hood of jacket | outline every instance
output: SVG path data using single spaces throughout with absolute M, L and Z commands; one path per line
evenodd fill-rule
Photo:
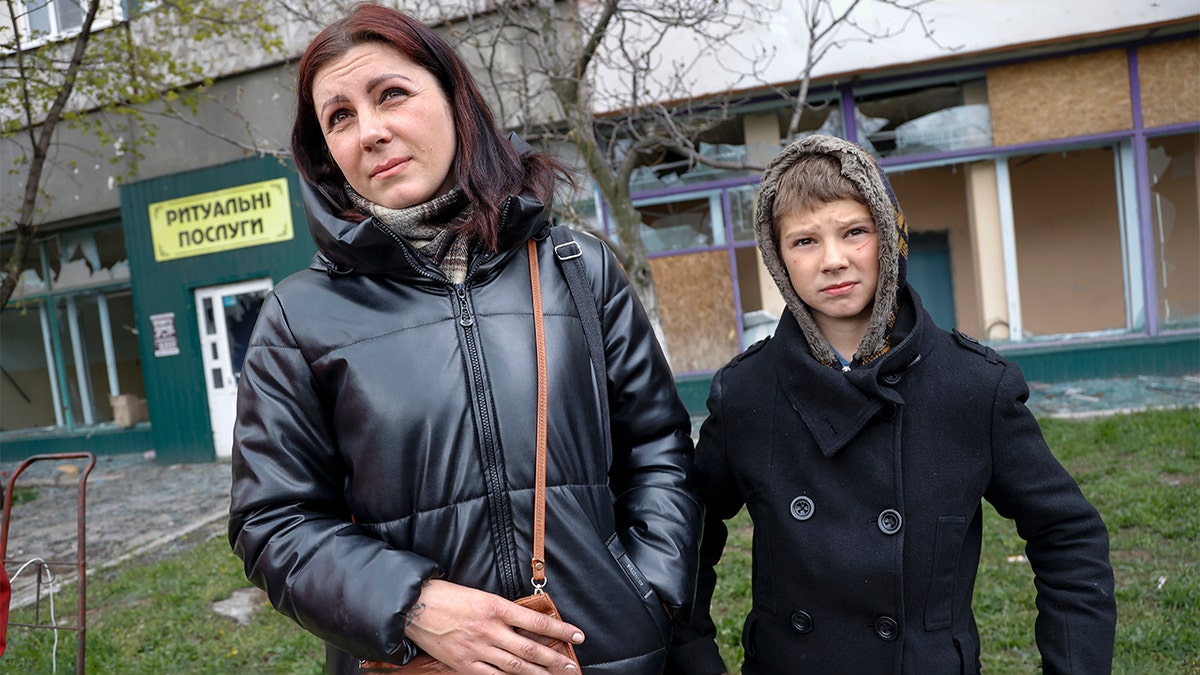
M 887 348 L 899 289 L 905 286 L 908 249 L 908 233 L 904 218 L 886 175 L 872 156 L 857 145 L 836 137 L 812 134 L 792 143 L 770 162 L 763 175 L 755 215 L 756 238 L 765 264 L 801 330 L 814 357 L 826 364 L 838 363 L 833 348 L 818 328 L 810 312 L 793 287 L 779 250 L 772 214 L 780 177 L 802 157 L 815 154 L 831 156 L 839 162 L 842 175 L 856 186 L 868 206 L 879 232 L 879 278 L 869 326 L 855 353 L 859 358 L 880 353 Z

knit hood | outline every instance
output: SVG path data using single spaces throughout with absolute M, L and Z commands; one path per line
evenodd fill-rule
M 868 329 L 853 357 L 854 362 L 867 363 L 886 353 L 895 321 L 898 290 L 905 285 L 908 248 L 908 233 L 904 218 L 886 175 L 872 156 L 858 146 L 842 139 L 823 135 L 812 135 L 793 142 L 769 163 L 763 175 L 755 215 L 756 238 L 766 267 L 780 290 L 789 310 L 799 325 L 815 359 L 832 366 L 838 363 L 834 350 L 818 328 L 808 308 L 793 288 L 778 246 L 772 214 L 780 177 L 804 155 L 829 155 L 838 161 L 843 176 L 855 185 L 867 205 L 879 231 L 879 278 Z

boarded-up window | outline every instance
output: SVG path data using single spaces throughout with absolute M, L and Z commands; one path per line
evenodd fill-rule
M 1143 123 L 1146 128 L 1200 120 L 1200 39 L 1189 39 L 1140 47 L 1137 52 Z
M 993 68 L 987 71 L 988 92 L 995 145 L 1007 145 L 1132 129 L 1132 115 L 1128 60 L 1126 50 L 1107 50 L 1100 52 Z
M 650 263 L 656 286 L 671 365 L 675 374 L 716 370 L 739 352 L 733 293 L 732 274 L 726 249 L 653 259 Z

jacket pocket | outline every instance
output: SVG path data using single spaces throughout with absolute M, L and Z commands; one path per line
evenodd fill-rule
M 955 590 L 955 581 L 961 544 L 966 530 L 966 518 L 959 516 L 941 516 L 937 520 L 931 575 L 927 592 L 927 604 L 925 610 L 925 627 L 928 632 L 951 627 L 953 618 L 953 606 Z
M 757 656 L 756 627 L 757 620 L 756 613 L 752 610 L 748 615 L 744 624 L 741 639 L 744 655 L 747 660 L 754 660 Z
M 980 652 L 978 638 L 972 631 L 964 631 L 953 636 L 954 642 L 960 656 L 961 673 L 965 675 L 976 675 L 981 673 Z
M 650 601 L 654 596 L 654 592 L 647 579 L 630 558 L 620 541 L 618 536 L 614 532 L 606 543 L 606 547 L 625 573 L 630 582 L 644 601 Z
M 634 591 L 638 594 L 659 631 L 660 635 L 665 642 L 669 641 L 671 633 L 671 619 L 659 600 L 657 595 L 645 576 L 629 556 L 618 536 L 614 533 L 606 542 L 606 546 L 613 557 L 624 573 Z

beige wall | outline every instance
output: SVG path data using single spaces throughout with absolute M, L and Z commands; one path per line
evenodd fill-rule
M 14 371 L 8 370 L 0 385 L 0 431 L 55 425 L 55 418 L 48 372 L 44 367 L 39 369 L 31 369 Z
M 1009 159 L 1023 328 L 1027 335 L 1046 335 L 1126 328 L 1125 295 L 1114 162 L 1110 149 L 1097 149 L 1018 156 Z
M 1002 229 L 996 163 L 987 160 L 968 163 L 964 168 L 968 209 L 970 214 L 971 230 L 970 248 L 974 265 L 974 279 L 979 290 L 979 302 L 980 338 L 987 340 L 1004 340 L 1010 338 L 1010 320 L 1004 261 Z
M 976 336 L 982 335 L 978 297 L 978 290 L 971 251 L 970 217 L 963 168 L 957 165 L 892 173 L 889 177 L 906 218 L 910 232 L 945 232 L 948 236 L 957 329 Z

